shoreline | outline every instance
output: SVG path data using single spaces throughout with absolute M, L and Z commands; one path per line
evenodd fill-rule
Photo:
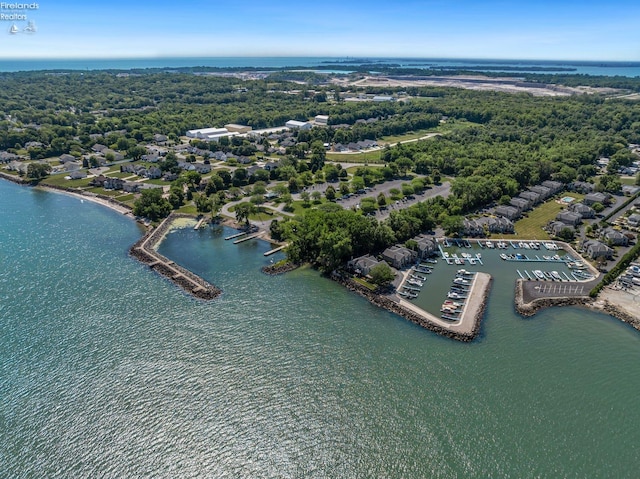
M 41 185 L 0 171 L 0 178 L 24 186 L 34 187 L 45 191 L 61 193 L 104 206 L 122 215 L 130 217 L 148 230 L 129 250 L 131 255 L 169 279 L 187 292 L 200 299 L 213 299 L 219 296 L 223 291 L 198 276 L 157 253 L 154 248 L 177 218 L 196 219 L 193 215 L 172 212 L 158 227 L 153 228 L 134 217 L 131 208 L 110 197 L 69 188 Z M 587 295 L 537 298 L 524 303 L 524 280 L 517 279 L 514 293 L 514 306 L 517 313 L 524 317 L 532 317 L 543 308 L 566 306 L 580 306 L 609 315 L 640 331 L 640 308 L 626 309 L 612 302 L 610 291 L 606 287 L 594 299 Z M 425 328 L 447 337 L 466 342 L 472 341 L 478 335 L 480 328 L 480 321 L 475 317 L 476 326 L 469 332 L 454 332 L 432 321 L 428 317 L 386 297 L 372 292 L 354 282 L 332 273 L 331 278 L 353 291 L 368 299 L 372 303 Z M 267 266 L 261 270 L 266 274 L 273 275 L 282 274 L 295 269 L 299 265 L 288 264 L 275 268 Z M 477 315 L 483 316 L 486 304 L 486 299 L 492 280 L 490 275 L 487 290 Z M 557 241 L 569 253 L 584 260 L 570 244 Z M 237 229 L 242 229 L 232 218 L 224 218 L 221 223 Z M 585 261 L 591 271 L 600 274 L 589 262 Z M 147 243 L 153 235 L 154 241 L 150 249 Z M 268 234 L 265 240 L 273 243 Z M 160 238 L 156 236 L 160 230 Z

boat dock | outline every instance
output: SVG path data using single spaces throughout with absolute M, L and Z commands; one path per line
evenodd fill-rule
M 288 243 L 268 251 L 264 253 L 264 256 L 269 256 L 273 254 L 282 250 L 288 246 Z
M 259 232 L 252 235 L 238 239 L 233 242 L 233 244 L 237 244 L 254 239 L 259 237 L 263 235 L 265 233 L 263 232 Z
M 247 232 L 243 232 L 245 231 L 241 232 L 228 236 L 223 239 L 228 240 L 229 240 L 243 236 L 247 234 Z
M 202 218 L 201 217 L 195 226 L 194 225 L 194 230 L 199 230 L 202 226 L 206 219 L 207 218 L 203 217 Z

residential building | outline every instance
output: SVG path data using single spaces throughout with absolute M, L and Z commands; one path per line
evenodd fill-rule
M 587 194 L 586 194 L 584 200 L 583 198 L 583 203 L 587 205 L 591 205 L 595 203 L 599 203 L 603 204 L 607 201 L 609 197 L 607 194 L 600 192 L 595 192 Z
M 582 203 L 576 203 L 569 206 L 569 210 L 572 212 L 580 215 L 582 219 L 588 219 L 595 218 L 596 213 L 592 208 Z
M 388 264 L 384 261 L 379 261 L 374 257 L 368 254 L 363 256 L 350 260 L 347 264 L 348 269 L 353 272 L 360 275 L 364 276 L 368 275 L 371 269 L 379 264 L 383 263 Z
M 501 216 L 506 218 L 510 220 L 514 220 L 519 218 L 521 214 L 521 208 L 513 206 L 502 205 L 495 208 L 495 213 L 497 216 Z
M 409 265 L 416 261 L 417 257 L 417 253 L 402 246 L 395 245 L 386 249 L 382 254 L 382 258 L 388 263 L 392 266 L 398 269 L 404 268 Z
M 551 180 L 546 180 L 541 183 L 541 185 L 548 188 L 551 192 L 551 196 L 552 196 L 561 192 L 564 188 L 564 184 L 560 182 Z
M 316 115 L 314 120 L 317 125 L 321 125 L 324 126 L 328 125 L 329 117 L 328 115 Z
M 527 210 L 531 209 L 532 205 L 531 201 L 525 198 L 519 197 L 515 197 L 510 199 L 510 205 L 516 208 L 521 212 L 527 211 Z
M 588 240 L 582 243 L 582 251 L 588 256 L 593 259 L 601 257 L 608 259 L 612 258 L 614 253 L 613 249 L 609 247 L 601 242 L 596 240 Z
M 615 230 L 611 228 L 607 228 L 601 232 L 600 236 L 603 242 L 610 245 L 615 246 L 627 246 L 629 241 L 628 237 L 619 231 Z
M 543 201 L 550 197 L 552 194 L 551 190 L 549 188 L 542 185 L 537 185 L 530 187 L 530 191 L 531 191 L 539 195 L 541 200 Z
M 556 215 L 556 220 L 564 223 L 571 226 L 575 226 L 579 225 L 582 221 L 582 217 L 580 214 L 570 211 L 562 211 Z

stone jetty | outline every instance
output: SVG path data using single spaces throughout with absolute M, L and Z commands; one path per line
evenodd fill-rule
M 155 248 L 165 235 L 174 220 L 180 217 L 185 217 L 192 218 L 188 215 L 172 214 L 157 227 L 151 230 L 130 248 L 130 254 L 134 257 L 174 283 L 190 294 L 197 298 L 207 300 L 214 299 L 220 295 L 222 291 L 188 270 L 180 266 L 157 252 Z
M 481 324 L 492 280 L 491 276 L 486 273 L 477 273 L 471 286 L 468 298 L 460 320 L 453 322 L 442 319 L 419 308 L 408 301 L 393 299 L 389 296 L 376 293 L 355 282 L 347 275 L 333 273 L 332 278 L 349 289 L 367 298 L 372 304 L 385 309 L 402 317 L 424 328 L 446 337 L 460 341 L 469 342 L 476 338 L 480 331 Z

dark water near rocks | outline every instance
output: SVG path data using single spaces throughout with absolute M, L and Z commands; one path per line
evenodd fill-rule
M 160 250 L 225 290 L 221 299 L 208 303 L 197 301 L 127 255 L 128 248 L 142 233 L 135 223 L 102 207 L 59 194 L 45 193 L 0 181 L 0 478 L 74 477 L 363 477 L 443 478 L 458 477 L 636 477 L 639 464 L 640 334 L 608 316 L 574 308 L 547 310 L 525 321 L 513 313 L 512 284 L 495 281 L 480 339 L 468 345 L 442 338 L 377 308 L 309 269 L 271 278 L 259 272 L 267 244 L 255 242 L 235 246 L 221 239 L 224 231 L 184 229 L 169 235 Z

